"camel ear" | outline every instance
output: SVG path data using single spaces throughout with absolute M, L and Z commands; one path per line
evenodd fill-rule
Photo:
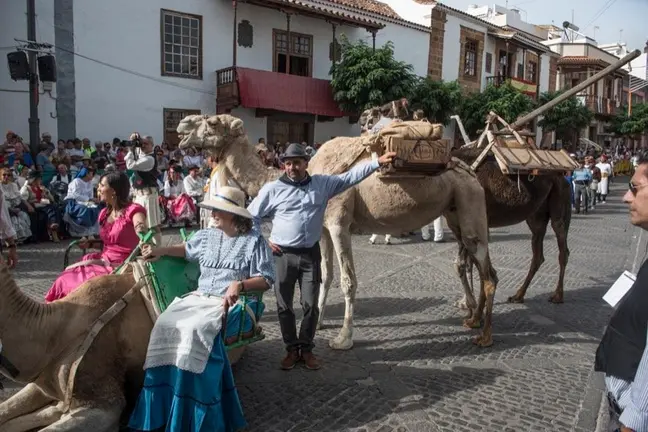
M 244 134 L 244 122 L 240 119 L 236 118 L 231 122 L 230 126 L 230 130 L 231 134 L 235 136 L 239 136 Z

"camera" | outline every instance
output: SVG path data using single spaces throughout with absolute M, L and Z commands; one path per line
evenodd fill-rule
M 133 140 L 122 140 L 120 144 L 125 147 L 130 147 L 141 148 L 142 145 L 141 140 L 142 139 L 137 138 Z

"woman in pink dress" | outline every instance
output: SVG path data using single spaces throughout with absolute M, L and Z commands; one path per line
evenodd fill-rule
M 85 255 L 80 262 L 69 266 L 57 279 L 47 293 L 45 299 L 47 303 L 63 298 L 92 277 L 109 274 L 117 267 L 122 264 L 139 243 L 138 233 L 143 233 L 147 230 L 145 209 L 141 206 L 130 201 L 130 183 L 128 178 L 123 172 L 116 171 L 107 173 L 101 178 L 98 189 L 99 197 L 107 206 L 99 214 L 100 235 L 103 245 L 103 251 Z M 89 244 L 83 247 L 90 247 L 93 240 L 89 240 Z

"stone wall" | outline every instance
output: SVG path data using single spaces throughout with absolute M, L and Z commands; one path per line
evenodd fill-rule
M 481 80 L 483 65 L 483 56 L 485 41 L 485 34 L 481 32 L 460 25 L 460 49 L 458 82 L 465 92 L 477 92 L 481 91 Z M 468 40 L 474 40 L 477 44 L 477 49 L 476 72 L 475 76 L 466 75 L 464 70 L 465 64 L 465 45 Z
M 442 11 L 437 8 L 433 8 L 431 16 L 430 41 L 428 67 L 428 75 L 435 80 L 442 80 L 442 75 L 443 59 L 444 41 L 446 17 L 446 12 Z

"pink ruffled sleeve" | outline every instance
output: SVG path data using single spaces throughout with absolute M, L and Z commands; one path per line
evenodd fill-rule
M 144 207 L 140 205 L 132 202 L 127 210 L 125 217 L 132 222 L 133 217 L 138 213 L 143 213 L 146 217 L 146 211 Z

